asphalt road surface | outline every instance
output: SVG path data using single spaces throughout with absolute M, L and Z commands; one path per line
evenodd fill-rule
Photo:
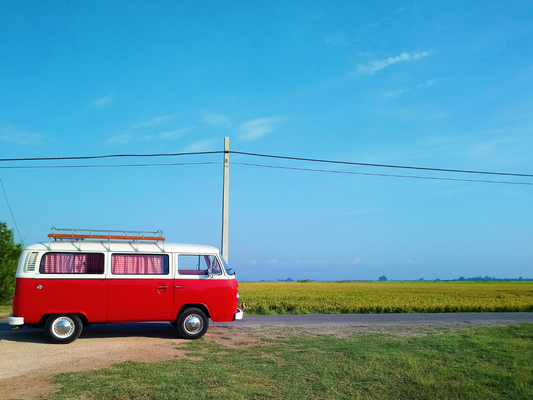
M 254 326 L 261 325 L 302 326 L 368 326 L 377 325 L 381 326 L 394 325 L 445 324 L 457 323 L 476 324 L 513 323 L 533 323 L 533 313 L 431 313 L 421 314 L 407 313 L 405 314 L 324 314 L 302 315 L 256 315 L 244 316 L 243 320 L 232 322 L 234 323 L 212 323 L 216 325 Z
M 217 323 L 211 322 L 211 326 L 251 327 L 264 325 L 285 326 L 383 326 L 406 325 L 424 325 L 473 324 L 479 325 L 525 323 L 533 323 L 533 313 L 444 313 L 416 314 L 324 314 L 302 315 L 245 315 L 242 320 L 224 323 Z M 168 322 L 154 322 L 150 323 L 95 324 L 84 329 L 84 334 L 88 333 L 98 335 L 98 332 L 107 332 L 103 335 L 127 335 L 129 330 L 133 334 L 156 329 L 172 329 Z M 0 332 L 5 332 L 11 330 L 7 319 L 0 319 Z M 0 334 L 0 339 L 5 338 L 5 333 Z M 23 327 L 24 331 L 34 329 Z

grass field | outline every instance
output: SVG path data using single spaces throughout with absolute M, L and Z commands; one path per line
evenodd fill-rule
M 355 282 L 275 282 L 239 283 L 241 298 L 246 304 L 246 314 L 282 314 L 329 313 L 429 313 L 452 312 L 533 312 L 533 282 L 486 282 Z
M 10 305 L 0 305 L 0 318 L 7 318 L 12 312 L 12 306 Z
M 231 330 L 224 331 L 217 341 L 205 339 L 185 343 L 186 358 L 155 363 L 125 362 L 105 369 L 55 375 L 54 382 L 60 386 L 60 390 L 50 395 L 49 400 L 70 399 L 311 399 L 533 399 L 533 324 L 526 325 L 465 328 L 455 331 L 444 328 L 417 328 L 412 331 L 382 333 L 362 332 L 345 335 L 307 333 L 284 328 L 273 331 L 248 330 L 248 341 L 232 341 Z

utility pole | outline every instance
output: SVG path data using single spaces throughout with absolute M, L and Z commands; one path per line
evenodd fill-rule
M 222 244 L 221 246 L 222 256 L 227 263 L 229 263 L 228 256 L 228 230 L 229 222 L 229 138 L 225 136 L 224 143 L 224 163 L 223 178 L 224 182 L 223 189 L 222 231 Z

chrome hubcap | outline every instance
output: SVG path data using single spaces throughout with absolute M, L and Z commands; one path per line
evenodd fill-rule
M 73 333 L 74 329 L 74 323 L 70 318 L 62 317 L 60 318 L 59 318 L 55 321 L 53 326 L 54 334 L 59 337 L 67 337 L 71 335 Z
M 187 332 L 191 334 L 195 334 L 202 330 L 202 322 L 201 318 L 197 315 L 196 314 L 192 314 L 186 318 L 184 322 L 184 327 Z

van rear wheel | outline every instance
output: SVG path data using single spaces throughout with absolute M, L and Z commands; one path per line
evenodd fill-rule
M 209 325 L 209 321 L 204 312 L 198 308 L 192 307 L 183 311 L 179 316 L 177 320 L 176 327 L 179 333 L 182 338 L 191 340 L 200 338 L 204 336 L 208 329 Z
M 45 332 L 49 341 L 56 344 L 67 344 L 72 342 L 79 337 L 83 329 L 83 325 L 81 320 L 76 314 L 53 314 L 47 320 L 45 326 Z

